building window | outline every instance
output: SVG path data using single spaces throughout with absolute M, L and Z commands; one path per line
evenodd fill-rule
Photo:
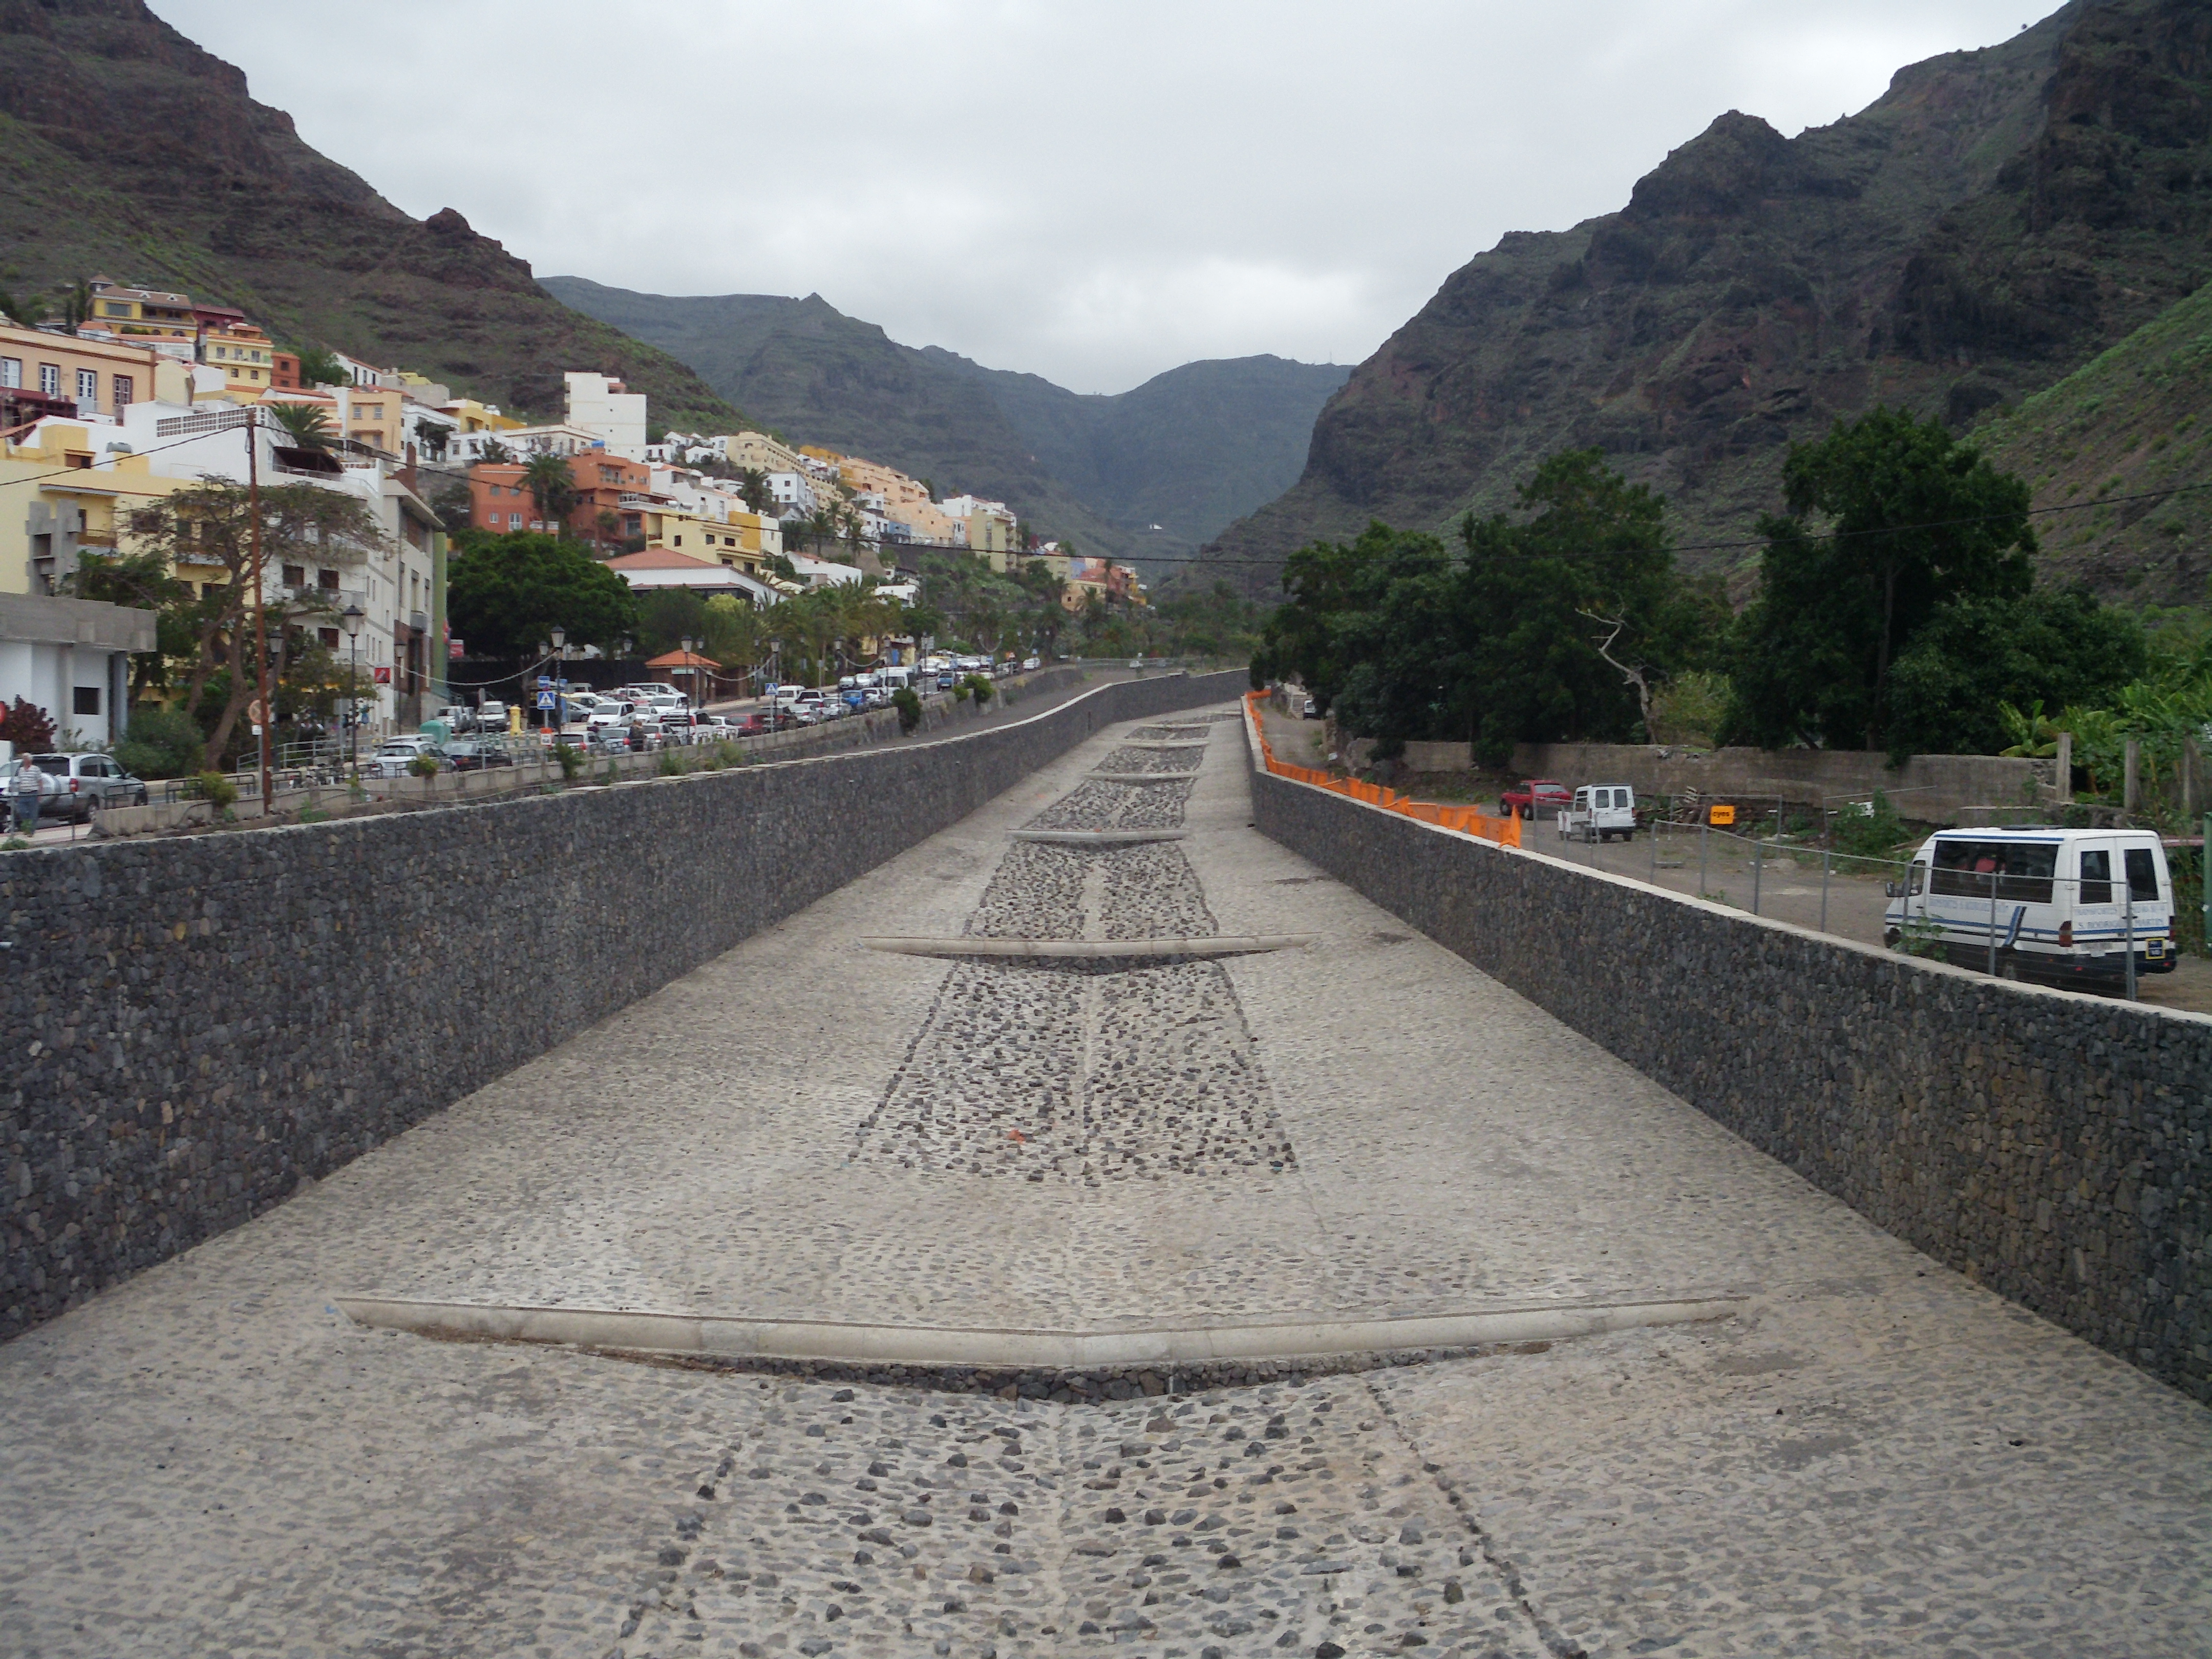
M 22 386 L 21 374 L 21 359 L 9 357 L 0 357 L 0 388 L 19 388 Z
M 507 515 L 507 521 L 511 530 L 518 530 L 521 527 L 523 521 L 522 515 L 518 513 L 512 513 Z
M 134 377 L 118 374 L 112 377 L 114 406 L 118 412 L 133 403 L 135 392 Z
M 101 713 L 101 691 L 99 687 L 73 687 L 72 710 L 74 714 L 97 716 Z
M 339 629 L 334 627 L 325 627 L 318 629 L 318 638 L 323 647 L 334 652 L 340 647 Z
M 282 584 L 289 587 L 298 587 L 306 586 L 305 568 L 300 565 L 286 564 L 282 567 Z
M 329 592 L 337 592 L 339 586 L 338 574 L 335 569 L 319 568 L 318 572 L 318 585 L 320 589 Z

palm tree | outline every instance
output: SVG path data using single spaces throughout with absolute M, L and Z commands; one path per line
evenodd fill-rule
M 522 481 L 535 502 L 541 519 L 555 526 L 558 531 L 576 503 L 577 495 L 568 459 L 547 450 L 532 454 L 524 466 Z
M 270 406 L 270 416 L 276 426 L 290 439 L 292 447 L 327 453 L 337 437 L 324 410 L 316 405 L 305 404 L 282 404 Z

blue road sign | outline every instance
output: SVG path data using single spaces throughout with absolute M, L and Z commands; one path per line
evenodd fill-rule
M 555 693 L 549 690 L 538 692 L 535 707 L 542 710 L 552 710 L 556 708 L 557 699 Z
M 552 686 L 554 683 L 551 678 L 541 675 L 537 678 L 536 684 L 541 690 Z

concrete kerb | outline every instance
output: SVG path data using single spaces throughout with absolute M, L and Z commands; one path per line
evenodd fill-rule
M 1255 827 L 1615 1055 L 1879 1226 L 1965 1275 L 2203 1401 L 2212 1399 L 2212 1018 L 1985 975 L 1741 911 L 1547 854 L 1498 844 L 1268 772 L 1248 712 L 1247 753 Z
M 1300 1364 L 1565 1340 L 1636 1328 L 1721 1320 L 1743 1311 L 1745 1297 L 1719 1296 L 1608 1304 L 1550 1304 L 1466 1313 L 1351 1320 L 1314 1317 L 1095 1330 L 932 1327 L 676 1314 L 637 1310 L 443 1303 L 369 1296 L 339 1296 L 334 1302 L 356 1324 L 434 1337 L 544 1343 L 635 1353 L 876 1367 L 958 1368 L 1054 1374 L 1246 1366 L 1259 1362 Z
M 942 939 L 864 936 L 859 942 L 866 949 L 882 952 L 950 958 L 981 958 L 1172 961 L 1205 959 L 1303 948 L 1315 942 L 1316 934 L 1198 937 L 1164 937 L 1118 940 L 1047 939 L 1014 939 L 971 935 Z
M 1018 830 L 1008 832 L 1010 840 L 1048 844 L 1073 846 L 1110 846 L 1184 840 L 1189 832 L 1183 829 L 1137 829 L 1099 830 Z

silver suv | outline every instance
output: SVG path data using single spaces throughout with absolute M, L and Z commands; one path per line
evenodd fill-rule
M 127 772 L 108 755 L 96 752 L 35 754 L 28 762 L 55 781 L 55 790 L 42 796 L 41 814 L 88 821 L 95 813 L 108 807 L 146 805 L 149 798 L 145 783 Z

